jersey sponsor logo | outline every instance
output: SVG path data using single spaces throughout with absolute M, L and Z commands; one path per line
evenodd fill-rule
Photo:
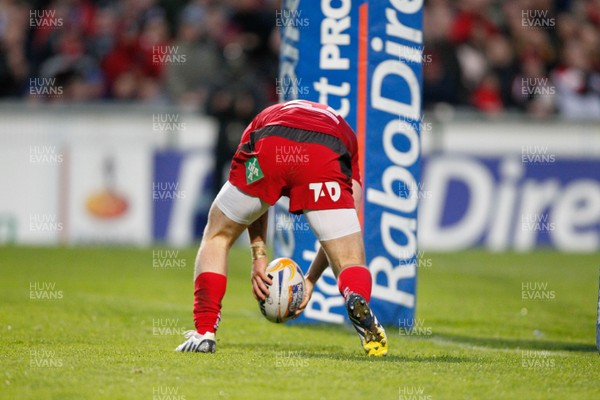
M 341 196 L 341 189 L 339 183 L 332 181 L 333 182 L 317 183 L 309 183 L 309 189 L 313 190 L 314 197 L 314 201 L 317 202 L 322 197 L 326 196 L 326 192 L 329 196 L 333 202 L 337 202 Z M 325 184 L 326 191 L 322 189 Z
M 246 176 L 247 184 L 253 183 L 263 178 L 264 176 L 256 157 L 253 157 L 245 162 L 246 172 Z

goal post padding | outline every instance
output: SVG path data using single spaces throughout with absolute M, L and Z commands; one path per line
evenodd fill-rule
M 365 241 L 367 261 L 374 282 L 371 305 L 383 325 L 411 328 L 414 321 L 417 256 L 417 211 L 419 182 L 423 36 L 422 31 L 422 0 L 319 1 L 298 0 L 282 2 L 282 9 L 277 11 L 277 24 L 281 39 L 279 75 L 276 84 L 280 100 L 305 99 L 327 104 L 343 116 L 356 132 L 360 146 L 361 171 L 364 183 L 363 206 L 360 215 Z M 292 257 L 306 272 L 319 244 L 304 217 L 287 214 L 287 199 L 283 198 L 276 206 L 274 212 L 274 244 L 277 257 Z M 320 322 L 342 323 L 346 317 L 343 298 L 339 293 L 332 271 L 328 269 L 317 285 L 310 303 L 298 323 Z

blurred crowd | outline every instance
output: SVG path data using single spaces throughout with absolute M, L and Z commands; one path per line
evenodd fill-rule
M 588 119 L 600 119 L 600 0 L 508 0 L 502 1 L 480 0 L 429 0 L 426 4 L 424 19 L 425 42 L 424 95 L 425 107 L 431 107 L 438 103 L 445 103 L 470 106 L 489 114 L 499 114 L 506 110 L 517 109 L 537 117 L 542 117 L 557 113 L 567 118 Z
M 238 121 L 223 130 L 240 128 L 263 106 L 277 101 L 276 90 L 278 34 L 275 28 L 276 0 L 0 0 L 0 98 L 24 98 L 30 101 L 133 101 L 151 104 L 176 104 L 187 109 L 205 112 L 222 121 Z M 475 109 L 494 115 L 509 110 L 519 110 L 540 118 L 557 113 L 569 118 L 600 118 L 600 0 L 427 0 L 424 14 L 424 107 L 428 109 L 440 103 Z M 46 86 L 60 87 L 59 97 Z
M 0 97 L 26 97 L 32 101 L 96 101 L 106 99 L 117 101 L 134 101 L 153 104 L 177 104 L 193 110 L 211 108 L 216 113 L 229 108 L 245 114 L 252 113 L 262 105 L 276 101 L 274 78 L 277 72 L 277 39 L 275 31 L 275 3 L 262 0 L 194 0 L 190 1 L 126 0 L 59 0 L 37 1 L 0 0 Z M 61 88 L 60 97 L 42 87 L 47 84 Z

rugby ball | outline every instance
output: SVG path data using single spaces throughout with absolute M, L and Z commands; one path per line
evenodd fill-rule
M 283 322 L 292 317 L 304 299 L 305 285 L 304 276 L 301 269 L 292 259 L 286 258 L 279 258 L 270 262 L 266 270 L 267 276 L 272 280 L 272 284 L 268 286 L 270 294 L 264 301 L 259 301 L 260 309 L 262 313 L 269 321 L 277 323 Z

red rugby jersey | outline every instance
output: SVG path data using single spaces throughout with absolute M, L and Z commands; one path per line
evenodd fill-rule
M 352 156 L 352 178 L 361 183 L 360 173 L 358 165 L 358 147 L 355 133 L 343 118 L 334 110 L 329 106 L 314 102 L 305 100 L 293 100 L 287 102 L 276 104 L 268 107 L 259 113 L 245 130 L 241 139 L 241 144 L 247 143 L 250 139 L 250 133 L 266 126 L 279 125 L 299 129 L 323 133 L 334 136 L 340 139 L 348 151 Z

